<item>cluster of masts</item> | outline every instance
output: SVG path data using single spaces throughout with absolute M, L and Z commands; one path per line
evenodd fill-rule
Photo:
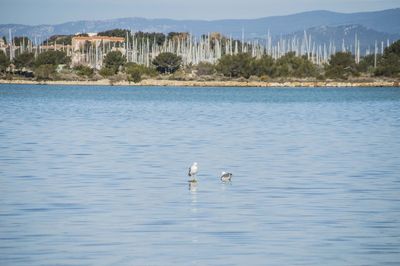
M 119 50 L 125 55 L 127 61 L 147 66 L 151 66 L 153 59 L 161 53 L 166 52 L 174 53 L 182 58 L 183 65 L 196 65 L 202 62 L 208 62 L 214 64 L 224 55 L 235 55 L 242 52 L 249 53 L 256 58 L 260 58 L 264 55 L 270 55 L 273 59 L 277 59 L 292 51 L 297 56 L 306 56 L 313 64 L 320 65 L 328 63 L 331 56 L 339 51 L 353 53 L 356 64 L 360 62 L 361 54 L 366 55 L 375 54 L 375 66 L 376 64 L 376 55 L 383 52 L 385 47 L 391 45 L 388 39 L 386 44 L 382 41 L 380 47 L 377 40 L 373 50 L 369 47 L 362 52 L 360 41 L 356 33 L 353 43 L 346 43 L 344 39 L 340 50 L 334 42 L 319 44 L 314 41 L 311 35 L 304 31 L 304 36 L 283 38 L 274 41 L 269 31 L 265 40 L 246 40 L 242 31 L 242 40 L 224 37 L 216 32 L 198 37 L 183 33 L 167 39 L 162 43 L 157 43 L 156 38 L 139 38 L 133 31 L 126 31 L 126 37 L 117 42 L 99 38 L 82 41 L 72 39 L 72 45 L 54 42 L 50 45 L 45 43 L 39 44 L 36 37 L 34 42 L 26 38 L 22 38 L 22 42 L 17 47 L 14 43 L 10 30 L 9 42 L 5 50 L 11 60 L 18 54 L 26 52 L 33 52 L 36 56 L 44 51 L 53 50 L 65 51 L 72 59 L 72 65 L 86 65 L 98 69 L 102 68 L 104 56 L 110 51 Z

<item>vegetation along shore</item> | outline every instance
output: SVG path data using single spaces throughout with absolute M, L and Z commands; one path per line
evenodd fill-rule
M 226 86 L 279 87 L 364 87 L 399 86 L 400 76 L 400 40 L 389 45 L 379 54 L 375 53 L 361 56 L 359 50 L 354 54 L 349 51 L 335 52 L 328 56 L 319 57 L 306 49 L 302 52 L 288 51 L 283 54 L 269 53 L 267 49 L 255 48 L 250 44 L 244 44 L 239 41 L 228 40 L 219 34 L 207 37 L 209 47 L 214 47 L 220 54 L 212 60 L 196 61 L 181 56 L 173 47 L 177 46 L 178 52 L 182 44 L 188 43 L 188 33 L 171 33 L 167 36 L 160 33 L 136 33 L 136 43 L 140 37 L 143 44 L 145 39 L 150 47 L 149 41 L 152 37 L 155 44 L 164 42 L 165 51 L 158 51 L 151 59 L 132 60 L 132 55 L 126 47 L 131 47 L 129 42 L 135 41 L 125 30 L 113 30 L 93 36 L 54 36 L 48 39 L 46 45 L 33 48 L 32 43 L 25 37 L 14 37 L 11 43 L 6 46 L 6 37 L 3 38 L 4 49 L 0 49 L 0 83 L 95 85 L 132 85 L 155 86 Z M 98 46 L 108 47 L 107 52 L 99 55 Z M 220 43 L 224 43 L 231 47 L 223 47 Z M 201 50 L 198 56 L 203 56 Z M 171 49 L 168 48 L 167 39 Z M 63 41 L 62 45 L 56 43 Z M 83 49 L 88 49 L 86 54 Z M 64 48 L 69 46 L 74 48 Z

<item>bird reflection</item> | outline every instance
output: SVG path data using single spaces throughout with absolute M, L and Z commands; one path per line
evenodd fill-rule
M 189 189 L 190 191 L 195 193 L 197 191 L 198 183 L 196 180 L 189 180 Z
M 191 224 L 193 232 L 191 239 L 192 244 L 196 245 L 198 242 L 198 234 L 197 236 L 198 228 L 198 220 L 197 211 L 198 213 L 197 204 L 197 182 L 189 181 L 189 189 L 191 193 L 191 205 L 190 209 L 191 213 L 190 218 L 191 216 Z

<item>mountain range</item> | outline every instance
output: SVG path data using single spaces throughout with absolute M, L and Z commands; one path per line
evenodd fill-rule
M 385 48 L 388 40 L 392 42 L 400 39 L 400 34 L 394 34 L 377 31 L 360 25 L 344 25 L 342 26 L 320 26 L 307 29 L 306 34 L 312 37 L 312 41 L 318 44 L 324 44 L 328 45 L 332 43 L 339 50 L 341 50 L 342 44 L 344 42 L 347 48 L 354 45 L 356 36 L 360 43 L 360 50 L 363 55 L 367 49 L 374 51 L 375 42 L 377 42 L 379 50 L 381 46 L 381 42 L 384 42 Z M 281 38 L 290 39 L 296 38 L 301 40 L 304 36 L 304 31 L 298 31 L 296 32 L 281 36 L 276 36 L 272 39 L 276 41 Z
M 37 26 L 14 24 L 4 24 L 0 25 L 0 35 L 8 36 L 10 28 L 13 36 L 20 36 L 37 37 L 44 39 L 52 35 L 61 34 L 74 34 L 78 32 L 98 32 L 118 28 L 149 32 L 189 32 L 198 36 L 210 32 L 219 32 L 225 35 L 235 38 L 241 38 L 243 32 L 246 39 L 250 39 L 265 38 L 268 28 L 273 36 L 277 36 L 299 34 L 306 30 L 319 35 L 319 38 L 328 41 L 333 38 L 337 41 L 342 41 L 346 34 L 346 29 L 352 28 L 360 36 L 368 35 L 368 43 L 373 40 L 400 39 L 400 8 L 380 11 L 353 13 L 340 13 L 328 11 L 313 11 L 281 16 L 276 16 L 254 19 L 236 19 L 214 20 L 210 21 L 202 20 L 149 19 L 136 17 L 104 20 L 67 22 L 62 24 L 52 25 L 35 25 Z

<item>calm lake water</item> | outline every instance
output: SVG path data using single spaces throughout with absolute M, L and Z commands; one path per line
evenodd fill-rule
M 0 265 L 400 265 L 400 88 L 337 88 L 285 89 L 233 88 L 106 87 L 0 85 Z M 187 170 L 192 162 L 199 162 L 198 191 L 189 192 Z M 234 173 L 232 183 L 224 184 L 218 179 L 222 170 Z

